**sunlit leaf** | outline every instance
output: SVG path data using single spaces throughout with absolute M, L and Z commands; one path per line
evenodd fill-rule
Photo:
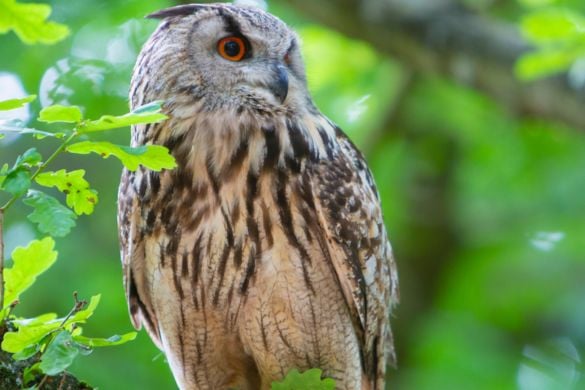
M 56 375 L 68 368 L 79 353 L 79 347 L 74 343 L 70 332 L 64 330 L 59 332 L 48 346 L 41 358 L 41 363 L 39 367 L 46 375 Z
M 0 169 L 0 188 L 3 188 L 3 183 L 9 171 L 9 167 L 8 164 L 5 163 Z
M 132 112 L 121 116 L 117 116 L 105 115 L 97 120 L 84 122 L 77 130 L 81 133 L 94 132 L 107 130 L 124 127 L 137 124 L 156 123 L 163 121 L 168 117 L 161 113 L 160 110 L 162 103 L 161 101 L 156 101 L 138 108 Z
M 35 209 L 28 217 L 30 221 L 37 224 L 40 232 L 50 234 L 54 237 L 62 237 L 68 234 L 75 225 L 76 214 L 66 207 L 61 204 L 57 199 L 42 192 L 34 190 L 29 190 L 27 197 L 22 201 Z
M 98 201 L 97 192 L 89 187 L 89 183 L 84 178 L 85 170 L 78 170 L 67 172 L 65 169 L 54 172 L 45 172 L 38 175 L 35 180 L 39 184 L 46 187 L 55 187 L 60 191 L 66 194 L 66 202 L 67 206 L 73 209 L 77 215 L 85 214 L 89 215 L 93 212 L 94 208 Z
M 290 371 L 281 382 L 272 382 L 272 390 L 331 390 L 335 389 L 335 381 L 330 378 L 321 379 L 322 373 L 320 369 L 313 368 L 302 373 L 295 369 Z
M 13 30 L 24 43 L 31 44 L 36 43 L 53 44 L 63 39 L 69 35 L 69 30 L 67 26 L 46 20 L 51 13 L 51 7 L 45 4 L 27 3 L 18 3 L 13 0 L 0 0 L 0 8 L 3 12 L 0 12 L 0 34 Z
M 552 5 L 563 0 L 518 0 L 518 2 L 522 5 L 526 7 L 541 7 L 547 5 Z
M 569 68 L 571 64 L 579 58 L 585 55 L 585 51 L 581 53 L 568 50 L 542 50 L 528 53 L 524 55 L 517 61 L 515 69 L 517 76 L 524 80 L 530 80 L 562 72 Z
M 0 101 L 0 111 L 9 110 L 10 110 L 21 107 L 28 103 L 33 101 L 36 99 L 36 95 L 30 95 L 24 98 L 9 99 L 9 100 Z
M 554 42 L 574 40 L 584 37 L 585 20 L 582 16 L 567 9 L 546 9 L 533 12 L 524 17 L 521 23 L 521 28 L 524 35 L 531 41 L 535 43 L 542 44 Z
M 54 320 L 52 321 L 35 325 L 36 326 L 19 327 L 16 332 L 7 332 L 4 336 L 1 346 L 4 351 L 12 353 L 17 353 L 41 341 L 46 336 L 60 327 L 60 322 Z
M 131 332 L 121 335 L 115 335 L 108 338 L 94 338 L 82 336 L 75 336 L 74 341 L 89 347 L 103 347 L 119 345 L 135 339 L 137 335 L 137 332 Z
M 47 237 L 41 240 L 35 240 L 29 243 L 28 247 L 17 247 L 12 253 L 12 257 L 13 263 L 12 267 L 5 269 L 4 273 L 5 283 L 4 302 L 3 307 L 6 307 L 19 298 L 20 295 L 33 284 L 37 277 L 48 269 L 56 261 L 57 253 L 54 249 L 55 242 L 51 237 Z M 45 321 L 51 318 L 45 316 L 41 319 Z
M 57 329 L 62 328 L 73 332 L 78 335 L 76 331 L 72 330 L 72 325 L 78 323 L 84 323 L 92 315 L 98 304 L 100 299 L 100 295 L 95 295 L 90 300 L 86 307 L 67 318 L 55 318 L 54 314 L 48 314 L 32 319 L 18 320 L 12 321 L 17 328 L 17 332 L 7 332 L 4 336 L 2 343 L 2 349 L 8 352 L 16 353 L 25 349 L 36 343 L 39 343 L 46 336 Z
M 79 107 L 75 106 L 70 106 L 54 105 L 47 107 L 43 108 L 39 114 L 38 120 L 44 122 L 51 123 L 58 122 L 71 123 L 75 123 L 79 122 L 83 119 L 83 115 Z
M 30 318 L 15 318 L 10 320 L 12 324 L 18 327 L 26 327 L 42 325 L 42 324 L 53 321 L 57 318 L 57 313 L 45 313 L 36 317 Z
M 147 168 L 155 171 L 159 171 L 163 169 L 171 169 L 177 166 L 173 157 L 165 147 L 158 145 L 148 145 L 135 148 L 117 145 L 107 142 L 101 142 L 83 141 L 78 143 L 68 146 L 66 150 L 71 153 L 82 154 L 96 153 L 106 158 L 112 155 L 118 158 L 127 169 L 134 171 L 141 165 Z

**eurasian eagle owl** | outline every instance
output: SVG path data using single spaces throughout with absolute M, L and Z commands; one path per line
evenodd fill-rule
M 134 326 L 144 325 L 154 342 L 164 351 L 180 389 L 266 389 L 293 369 L 320 368 L 343 389 L 383 389 L 386 364 L 395 358 L 389 321 L 392 306 L 397 300 L 397 275 L 380 208 L 379 195 L 363 156 L 341 130 L 317 110 L 308 92 L 298 36 L 279 19 L 259 9 L 226 4 L 176 6 L 149 15 L 162 21 L 141 51 L 132 78 L 130 98 L 132 108 L 157 100 L 164 100 L 163 110 L 170 118 L 161 124 L 133 126 L 132 145 L 157 144 L 166 146 L 177 160 L 178 168 L 157 173 L 144 169 L 123 173 L 119 196 L 119 228 L 127 298 Z

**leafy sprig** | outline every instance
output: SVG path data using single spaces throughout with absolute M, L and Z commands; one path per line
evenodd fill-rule
M 53 171 L 48 170 L 51 163 L 62 153 L 80 154 L 97 153 L 103 157 L 116 156 L 128 170 L 135 170 L 142 166 L 155 171 L 174 168 L 176 163 L 165 147 L 153 145 L 130 147 L 90 139 L 94 133 L 134 125 L 160 122 L 167 118 L 160 111 L 162 102 L 154 102 L 122 116 L 105 115 L 96 120 L 85 119 L 80 107 L 56 105 L 44 108 L 39 115 L 38 122 L 68 124 L 69 129 L 56 132 L 24 127 L 24 123 L 13 121 L 0 123 L 0 133 L 32 134 L 37 139 L 52 138 L 59 139 L 60 143 L 53 153 L 46 159 L 33 147 L 18 156 L 12 165 L 4 164 L 0 169 L 0 191 L 8 194 L 8 199 L 0 208 L 0 320 L 7 330 L 3 335 L 1 346 L 3 350 L 12 354 L 14 360 L 25 360 L 29 363 L 23 374 L 22 383 L 26 385 L 33 383 L 41 376 L 45 379 L 65 371 L 77 356 L 89 354 L 93 348 L 118 345 L 134 339 L 137 332 L 132 332 L 107 338 L 95 338 L 82 335 L 82 325 L 93 313 L 99 301 L 99 295 L 93 296 L 89 302 L 78 299 L 76 294 L 73 308 L 67 316 L 58 319 L 55 313 L 47 313 L 31 318 L 19 318 L 12 314 L 21 294 L 32 285 L 38 276 L 54 264 L 57 258 L 54 237 L 64 237 L 74 227 L 77 216 L 92 214 L 99 199 L 97 191 L 91 188 L 82 169 L 68 171 L 64 169 Z M 4 271 L 2 230 L 5 212 L 19 199 L 33 210 L 27 217 L 47 237 L 30 242 L 28 246 L 16 248 L 12 253 L 12 266 Z M 0 102 L 0 110 L 9 110 L 21 107 L 34 100 L 35 95 L 20 99 L 12 99 Z M 44 192 L 45 188 L 55 188 L 65 196 L 65 206 L 56 198 Z
M 162 102 L 153 102 L 130 113 L 119 116 L 106 115 L 96 120 L 84 119 L 80 107 L 55 105 L 44 108 L 39 115 L 39 121 L 49 123 L 74 123 L 74 129 L 53 133 L 47 131 L 22 127 L 21 134 L 32 134 L 38 138 L 43 138 L 49 136 L 62 139 L 61 143 L 51 156 L 44 161 L 35 148 L 31 148 L 18 158 L 13 166 L 4 165 L 0 170 L 0 189 L 13 196 L 0 208 L 0 212 L 6 210 L 18 199 L 25 196 L 24 202 L 34 209 L 28 218 L 38 225 L 40 231 L 59 237 L 66 235 L 75 224 L 76 215 L 91 214 L 98 199 L 97 191 L 91 189 L 84 178 L 85 170 L 46 172 L 48 165 L 63 152 L 78 154 L 98 153 L 105 158 L 111 155 L 117 157 L 128 170 L 136 170 L 141 165 L 153 170 L 170 169 L 176 166 L 174 159 L 164 147 L 156 145 L 133 147 L 118 145 L 108 142 L 87 140 L 76 142 L 81 136 L 87 137 L 89 133 L 94 133 L 139 124 L 156 123 L 166 119 L 165 115 L 160 112 Z M 67 208 L 63 206 L 53 197 L 37 190 L 30 190 L 34 182 L 44 187 L 54 187 L 66 194 Z M 0 102 L 0 110 L 17 108 L 33 100 L 34 95 L 23 99 L 12 99 L 8 101 Z M 0 123 L 0 132 L 18 133 L 18 124 L 11 123 L 8 126 Z M 60 218 L 54 217 L 56 212 Z

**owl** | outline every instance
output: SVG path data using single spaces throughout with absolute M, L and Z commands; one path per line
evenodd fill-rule
M 135 125 L 132 130 L 131 146 L 155 144 L 167 147 L 178 163 L 177 169 L 158 172 L 141 169 L 123 172 L 119 192 L 118 222 L 126 295 L 133 324 L 138 329 L 143 325 L 155 344 L 164 352 L 180 389 L 267 389 L 291 370 L 323 369 L 323 376 L 335 379 L 338 389 L 383 389 L 386 366 L 395 360 L 389 317 L 398 297 L 397 273 L 383 221 L 376 185 L 361 153 L 341 130 L 316 108 L 308 91 L 298 36 L 281 20 L 258 8 L 216 3 L 175 6 L 148 16 L 162 21 L 140 52 L 132 77 L 130 95 L 132 109 L 160 99 L 168 119 L 160 124 Z

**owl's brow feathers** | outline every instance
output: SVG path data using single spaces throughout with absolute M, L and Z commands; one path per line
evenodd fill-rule
M 163 19 L 168 17 L 181 16 L 186 16 L 194 14 L 198 11 L 211 6 L 207 5 L 189 4 L 187 5 L 183 5 L 172 7 L 157 11 L 146 16 L 146 18 L 153 19 Z

